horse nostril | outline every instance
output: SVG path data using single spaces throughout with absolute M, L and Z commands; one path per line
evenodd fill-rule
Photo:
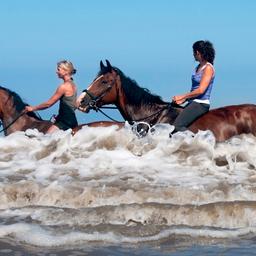
M 87 105 L 87 102 L 84 98 L 80 103 L 81 108 L 82 107 Z

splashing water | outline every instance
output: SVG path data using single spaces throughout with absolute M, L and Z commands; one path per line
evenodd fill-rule
M 91 241 L 113 243 L 136 243 L 166 239 L 172 235 L 181 236 L 225 239 L 255 235 L 256 231 L 255 205 L 256 193 L 255 183 L 256 179 L 256 137 L 248 135 L 235 137 L 226 142 L 216 144 L 214 137 L 210 131 L 201 131 L 195 135 L 190 132 L 177 133 L 170 139 L 168 135 L 172 128 L 168 125 L 156 125 L 146 137 L 138 138 L 128 126 L 118 131 L 116 126 L 105 128 L 93 128 L 85 127 L 74 136 L 71 136 L 69 131 L 60 131 L 50 135 L 43 135 L 34 130 L 14 133 L 7 137 L 0 137 L 0 239 L 10 239 L 16 242 L 38 246 L 71 246 Z

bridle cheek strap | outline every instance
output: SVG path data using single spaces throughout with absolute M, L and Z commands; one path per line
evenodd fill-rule
M 86 89 L 82 91 L 85 92 L 90 98 L 90 100 L 88 104 L 90 108 L 97 110 L 98 109 L 97 104 L 97 102 L 103 98 L 110 89 L 111 91 L 111 89 L 113 85 L 108 85 L 104 91 L 98 96 L 94 96 L 93 94 Z

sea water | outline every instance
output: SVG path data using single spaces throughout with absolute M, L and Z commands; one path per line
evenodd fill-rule
M 210 131 L 201 131 L 196 134 L 189 132 L 178 133 L 169 139 L 170 125 L 158 125 L 144 137 L 138 136 L 130 126 L 126 125 L 124 129 L 119 130 L 116 126 L 95 128 L 85 127 L 74 136 L 68 131 L 60 131 L 53 134 L 44 135 L 35 130 L 14 133 L 6 137 L 0 137 L 0 255 L 32 255 L 36 252 L 44 255 L 83 255 L 201 255 L 241 255 L 253 255 L 255 247 L 254 243 L 256 236 L 256 137 L 249 135 L 242 135 L 218 144 Z

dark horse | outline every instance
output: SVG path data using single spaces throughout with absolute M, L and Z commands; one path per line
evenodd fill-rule
M 172 124 L 175 119 L 182 109 L 182 108 L 176 105 L 163 101 L 159 96 L 153 95 L 146 89 L 139 87 L 136 82 L 123 74 L 118 68 L 114 67 L 107 61 L 107 66 L 104 65 L 101 60 L 100 67 L 100 71 L 97 77 L 87 89 L 79 96 L 78 101 L 81 103 L 79 109 L 84 112 L 87 112 L 91 109 L 96 109 L 106 104 L 115 104 L 125 120 L 130 121 L 141 121 L 146 122 L 152 126 L 158 123 L 167 123 Z M 213 132 L 217 141 L 224 141 L 236 135 L 243 134 L 243 133 L 256 135 L 256 105 L 248 104 L 244 104 L 242 105 L 236 105 L 228 106 L 211 110 L 199 118 L 190 125 L 188 129 L 195 133 L 201 130 L 209 130 Z
M 24 131 L 30 128 L 31 129 L 36 128 L 39 132 L 46 133 L 53 123 L 49 121 L 43 120 L 39 117 L 33 112 L 24 113 L 25 106 L 29 104 L 24 103 L 20 96 L 16 93 L 6 88 L 0 86 L 0 119 L 2 122 L 4 134 L 8 135 L 16 131 Z M 81 127 L 85 125 L 93 127 L 97 127 L 99 126 L 104 127 L 109 126 L 115 124 L 119 126 L 123 125 L 116 123 L 112 122 L 100 121 L 92 123 L 79 125 L 78 127 L 74 128 L 72 132 L 73 134 L 78 131 Z

